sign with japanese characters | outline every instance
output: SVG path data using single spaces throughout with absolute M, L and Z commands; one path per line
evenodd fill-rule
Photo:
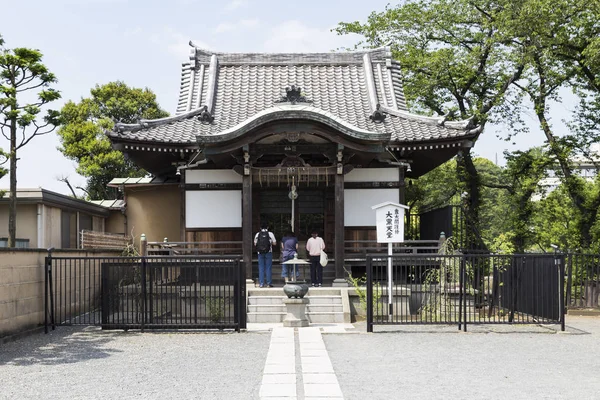
M 390 202 L 386 202 L 372 207 L 376 213 L 377 243 L 395 243 L 404 241 L 404 218 L 405 212 L 409 207 L 401 204 Z

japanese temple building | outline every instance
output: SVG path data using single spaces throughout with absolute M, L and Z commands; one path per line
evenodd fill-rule
M 317 229 L 325 240 L 330 258 L 335 259 L 335 281 L 344 279 L 344 241 L 375 237 L 375 214 L 371 206 L 387 201 L 404 203 L 404 177 L 418 177 L 453 157 L 463 148 L 471 147 L 480 130 L 469 121 L 451 122 L 441 118 L 426 117 L 409 113 L 404 96 L 400 64 L 393 60 L 389 47 L 364 51 L 299 54 L 218 53 L 200 49 L 191 44 L 190 59 L 182 65 L 181 86 L 176 116 L 154 120 L 142 120 L 135 124 L 117 124 L 108 135 L 114 147 L 135 163 L 149 172 L 154 177 L 114 180 L 111 184 L 123 188 L 127 205 L 128 230 L 147 234 L 150 240 L 160 240 L 167 235 L 171 241 L 193 242 L 210 241 L 241 241 L 247 277 L 252 277 L 253 237 L 265 219 L 279 239 L 291 227 L 301 240 L 309 236 L 312 229 Z

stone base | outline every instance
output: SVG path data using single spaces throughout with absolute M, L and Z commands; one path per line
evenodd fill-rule
M 283 299 L 283 303 L 285 304 L 287 313 L 285 318 L 283 321 L 283 327 L 305 327 L 309 326 L 309 322 L 306 316 L 306 306 L 310 300 L 302 298 L 298 299 L 294 298 Z
M 349 286 L 348 282 L 345 279 L 337 278 L 333 280 L 332 287 L 347 287 Z

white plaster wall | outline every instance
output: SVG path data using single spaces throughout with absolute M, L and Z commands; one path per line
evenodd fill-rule
M 219 191 L 221 190 L 206 190 L 204 191 L 186 191 L 186 228 L 238 228 L 242 227 L 242 192 L 239 190 Z
M 357 226 L 376 226 L 376 221 L 375 211 L 371 207 L 387 201 L 391 201 L 397 203 L 399 202 L 399 189 L 396 188 L 392 189 L 344 189 L 344 222 L 346 227 Z
M 185 178 L 186 183 L 192 184 L 203 183 L 242 183 L 242 176 L 239 175 L 232 170 L 185 170 L 186 175 Z
M 344 182 L 398 182 L 399 176 L 398 168 L 355 168 L 344 176 Z

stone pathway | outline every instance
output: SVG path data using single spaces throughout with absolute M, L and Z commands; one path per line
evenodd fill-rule
M 275 327 L 272 332 L 271 340 L 263 372 L 263 378 L 259 394 L 261 399 L 271 400 L 276 399 L 297 399 L 301 398 L 314 400 L 323 399 L 343 399 L 343 395 L 323 341 L 319 328 L 314 327 L 298 328 L 297 332 L 292 328 Z M 296 336 L 298 340 L 300 357 L 296 357 Z M 297 360 L 299 360 L 301 374 L 297 374 Z

